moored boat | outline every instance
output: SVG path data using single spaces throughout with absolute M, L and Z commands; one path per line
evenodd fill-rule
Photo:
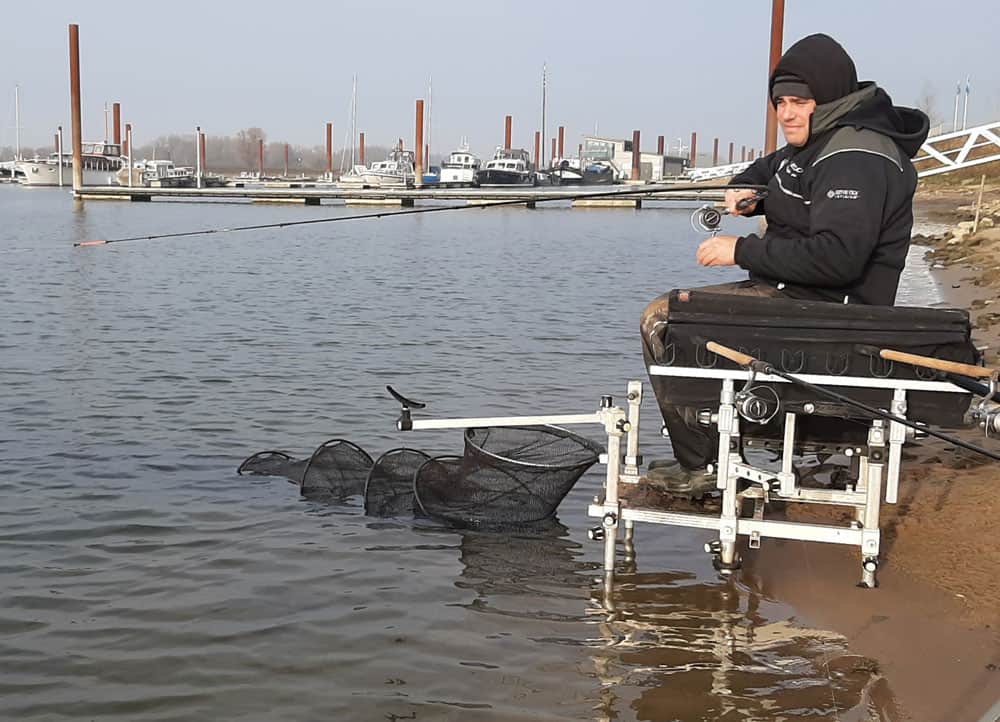
M 108 186 L 117 185 L 116 175 L 123 166 L 120 144 L 97 142 L 84 142 L 82 146 L 83 186 Z M 29 186 L 59 186 L 60 154 L 52 153 L 46 158 L 15 161 L 15 172 L 21 184 Z M 61 157 L 63 185 L 72 185 L 72 153 L 63 153 Z
M 527 151 L 520 149 L 506 149 L 498 146 L 493 158 L 475 173 L 475 184 L 481 186 L 532 186 L 537 183 L 534 166 Z
M 475 181 L 475 175 L 482 165 L 482 161 L 470 152 L 467 143 L 463 142 L 460 148 L 450 153 L 448 159 L 441 164 L 439 184 L 449 186 L 471 186 Z

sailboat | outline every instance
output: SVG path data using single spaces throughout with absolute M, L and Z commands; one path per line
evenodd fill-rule
M 350 144 L 351 160 L 350 170 L 344 174 L 343 169 L 346 152 L 346 143 L 341 160 L 341 174 L 336 184 L 337 188 L 352 189 L 358 189 L 370 187 L 365 181 L 366 167 L 362 164 L 356 163 L 355 151 L 356 152 L 355 140 L 357 136 L 357 85 L 356 76 L 354 76 L 352 87 L 351 114 Z

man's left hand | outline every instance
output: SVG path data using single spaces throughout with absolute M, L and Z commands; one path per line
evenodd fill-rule
M 735 246 L 739 237 L 733 236 L 714 236 L 701 243 L 697 250 L 696 259 L 700 266 L 730 266 L 735 265 Z

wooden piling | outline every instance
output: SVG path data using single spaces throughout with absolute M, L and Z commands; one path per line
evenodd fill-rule
M 289 173 L 289 144 L 285 142 L 284 147 L 284 172 L 283 177 L 287 178 Z
M 551 140 L 551 144 L 550 163 L 551 167 L 555 167 L 555 161 L 557 157 L 556 151 L 557 143 L 556 138 L 553 137 Z
M 691 168 L 696 167 L 697 160 L 697 135 L 696 131 L 691 133 L 690 154 L 690 162 L 689 164 Z
M 264 140 L 259 138 L 258 143 L 258 149 L 259 171 L 259 178 L 263 179 L 264 175 Z
M 641 174 L 640 132 L 639 130 L 633 130 L 632 151 L 632 158 L 631 175 L 630 179 L 633 181 L 639 181 Z
M 120 102 L 114 102 L 112 108 L 113 136 L 113 142 L 120 147 L 121 143 L 121 129 Z
M 558 151 L 560 159 L 564 158 L 564 154 L 565 150 L 564 145 L 564 126 L 560 125 L 558 128 Z
M 540 131 L 536 131 L 534 139 L 534 163 L 537 169 L 540 167 L 540 155 L 541 139 L 541 135 Z
M 664 156 L 664 144 L 665 140 L 663 135 L 659 135 L 657 139 L 657 155 Z
M 512 123 L 512 116 L 508 114 L 505 118 L 505 134 L 504 147 L 507 151 L 511 149 Z
M 203 131 L 199 133 L 199 154 L 202 175 L 207 172 L 207 167 L 206 137 L 206 133 Z
M 72 130 L 72 148 L 73 186 L 74 194 L 78 193 L 83 186 L 81 97 L 79 54 L 79 29 L 77 24 L 69 24 L 70 83 Z
M 415 110 L 415 183 L 418 187 L 422 184 L 423 166 L 424 164 L 423 155 L 424 137 L 423 139 L 424 125 L 423 121 L 424 113 L 424 101 L 417 98 Z
M 361 165 L 366 165 L 365 156 L 365 133 L 360 131 L 359 140 L 359 161 Z
M 332 180 L 332 122 L 326 122 L 326 172 L 328 180 Z
M 719 139 L 715 137 L 713 147 L 713 160 L 712 167 L 718 166 L 719 146 Z
M 784 0 L 772 0 L 772 11 L 770 37 L 770 48 L 768 78 L 772 74 L 781 56 L 783 39 Z M 770 153 L 777 148 L 777 121 L 775 109 L 771 102 L 771 98 L 766 98 L 766 107 L 765 152 Z
M 729 142 L 729 148 L 728 163 L 733 165 L 734 159 L 734 142 Z
M 741 162 L 746 162 L 746 146 L 744 145 L 742 146 L 741 147 Z

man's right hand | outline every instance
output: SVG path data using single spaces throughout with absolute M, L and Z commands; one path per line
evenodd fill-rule
M 739 202 L 744 199 L 755 197 L 755 191 L 748 189 L 734 189 L 725 191 L 725 204 L 728 211 L 731 215 L 749 215 L 753 213 L 756 208 L 757 202 L 756 200 L 738 207 Z

